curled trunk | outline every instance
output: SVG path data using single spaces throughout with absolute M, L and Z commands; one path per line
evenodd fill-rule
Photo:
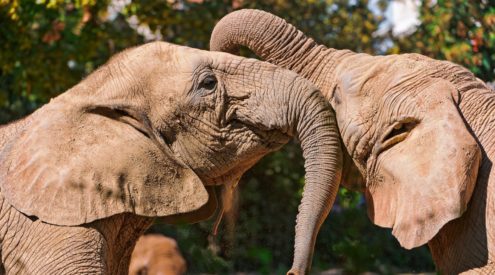
M 335 119 L 335 115 L 328 104 L 318 104 L 318 100 L 308 100 L 304 107 L 297 123 L 297 134 L 300 141 L 305 161 L 305 169 L 306 173 L 304 190 L 297 217 L 296 227 L 294 261 L 293 266 L 289 274 L 304 274 L 309 272 L 316 238 L 322 223 L 328 215 L 336 197 L 342 173 L 342 155 L 340 138 Z M 319 92 L 315 91 L 310 98 L 320 98 L 325 101 Z
M 315 241 L 320 227 L 332 206 L 340 181 L 342 167 L 342 155 L 339 134 L 332 109 L 329 105 L 319 105 L 308 101 L 302 109 L 297 125 L 297 130 L 305 159 L 306 181 L 297 219 L 293 268 L 287 274 L 301 274 L 309 272 Z M 318 44 L 284 20 L 269 13 L 257 10 L 240 10 L 227 15 L 214 28 L 210 42 L 210 50 L 237 53 L 240 46 L 246 46 L 261 58 L 272 63 L 291 70 L 310 80 L 322 89 L 323 93 L 328 96 L 330 91 L 326 88 L 328 75 L 332 73 L 340 58 L 353 52 L 345 50 L 330 49 Z M 332 118 L 324 116 L 329 110 L 332 114 Z M 301 102 L 300 98 L 290 102 Z M 325 121 L 333 123 L 325 126 Z
M 246 9 L 230 13 L 220 20 L 213 30 L 210 41 L 210 50 L 228 52 L 236 54 L 241 46 L 247 47 L 264 60 L 269 62 L 294 71 L 315 83 L 318 87 L 323 88 L 326 77 L 335 67 L 343 55 L 352 54 L 350 50 L 337 50 L 320 45 L 283 19 L 266 12 L 259 10 L 254 10 Z
M 273 77 L 263 78 L 272 83 L 274 79 L 282 79 L 280 83 L 270 84 L 275 86 L 267 93 L 256 93 L 254 97 L 249 98 L 250 101 L 246 104 L 247 108 L 239 111 L 242 120 L 256 119 L 250 122 L 258 125 L 268 123 L 271 128 L 276 128 L 289 135 L 297 137 L 300 141 L 305 161 L 306 176 L 303 196 L 297 218 L 294 259 L 293 274 L 297 274 L 309 271 L 316 237 L 321 225 L 327 216 L 333 204 L 341 178 L 342 170 L 342 156 L 341 141 L 333 109 L 317 89 L 308 81 L 293 73 L 288 74 L 286 70 L 276 69 L 283 74 L 274 73 Z M 262 83 L 265 88 L 270 83 Z M 253 109 L 252 106 L 260 106 Z

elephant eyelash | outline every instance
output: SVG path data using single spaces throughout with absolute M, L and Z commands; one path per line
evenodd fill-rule
M 215 75 L 208 75 L 202 79 L 199 85 L 199 89 L 212 90 L 214 90 L 216 87 L 218 83 L 218 81 Z
M 196 95 L 204 96 L 207 95 L 211 94 L 217 89 L 218 85 L 219 82 L 217 76 L 210 70 L 212 69 L 207 69 L 203 68 L 202 70 L 198 70 L 195 74 L 195 78 L 194 82 L 195 84 L 191 90 Z
M 388 140 L 390 139 L 408 132 L 411 128 L 412 127 L 408 124 L 399 123 L 395 125 L 390 133 L 386 136 L 384 140 Z
M 379 152 L 381 152 L 388 149 L 402 141 L 407 137 L 412 129 L 418 124 L 417 120 L 409 118 L 396 123 L 386 132 L 386 134 L 382 140 Z
M 38 220 L 39 218 L 37 216 L 31 215 L 25 215 L 27 218 L 34 222 Z

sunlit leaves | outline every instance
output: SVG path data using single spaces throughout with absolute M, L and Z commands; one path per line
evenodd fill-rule
M 103 63 L 114 53 L 124 48 L 137 44 L 139 37 L 127 24 L 123 18 L 119 17 L 111 23 L 100 16 L 106 13 L 107 5 L 106 1 L 20 1 L 16 11 L 15 21 L 9 13 L 14 2 L 0 5 L 0 60 L 0 94 L 0 122 L 4 122 L 21 116 L 30 112 L 44 102 L 66 90 L 78 82 L 95 68 Z
M 398 46 L 392 51 L 397 52 L 398 49 L 403 52 L 417 52 L 425 54 L 438 59 L 446 59 L 465 66 L 482 79 L 488 81 L 495 78 L 495 33 L 495 2 L 492 0 L 476 1 L 462 0 L 440 0 L 435 4 L 425 0 L 421 8 L 421 19 L 422 23 L 416 32 L 412 35 L 402 39 L 398 39 Z

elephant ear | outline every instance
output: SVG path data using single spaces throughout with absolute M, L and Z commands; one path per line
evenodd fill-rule
M 0 155 L 0 187 L 3 195 L 12 206 L 26 215 L 35 216 L 47 223 L 70 226 L 84 224 L 113 215 L 126 212 L 149 217 L 166 216 L 190 212 L 198 209 L 207 203 L 209 196 L 198 176 L 170 153 L 168 147 L 160 145 L 144 125 L 127 111 L 101 106 L 96 108 L 76 107 L 71 103 L 56 99 L 33 114 L 28 125 L 6 145 Z
M 455 87 L 449 82 L 439 79 L 432 79 L 420 89 L 425 89 L 417 99 L 421 110 L 425 110 L 423 118 L 404 140 L 389 151 L 384 152 L 378 168 L 381 180 L 368 186 L 366 192 L 366 197 L 368 204 L 368 214 L 375 224 L 385 227 L 393 227 L 392 233 L 396 237 L 403 247 L 410 249 L 424 244 L 431 240 L 446 223 L 461 216 L 466 210 L 476 183 L 477 173 L 480 164 L 481 152 L 477 142 L 467 128 L 463 119 L 457 108 L 458 93 Z
M 219 207 L 219 202 L 217 197 L 216 192 L 215 186 L 205 186 L 209 196 L 209 199 L 207 203 L 199 208 L 193 211 L 186 213 L 170 215 L 159 219 L 165 223 L 178 225 L 183 224 L 187 224 L 200 222 L 211 218 L 215 213 Z

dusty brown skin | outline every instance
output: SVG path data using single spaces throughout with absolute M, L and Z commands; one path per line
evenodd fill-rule
M 178 275 L 185 274 L 187 269 L 186 261 L 182 256 L 175 240 L 171 238 L 156 234 L 148 234 L 140 237 L 137 242 L 132 253 L 129 269 L 129 275 Z
M 377 225 L 393 228 L 393 233 L 404 248 L 412 248 L 428 243 L 438 270 L 446 275 L 472 271 L 488 274 L 495 271 L 495 171 L 492 166 L 495 155 L 495 93 L 464 67 L 445 61 L 440 61 L 416 54 L 374 56 L 329 48 L 319 45 L 282 19 L 265 12 L 253 10 L 241 10 L 230 14 L 223 18 L 214 29 L 210 44 L 212 50 L 235 52 L 239 46 L 247 46 L 263 59 L 294 71 L 309 79 L 317 85 L 335 110 L 340 133 L 350 158 L 344 157 L 343 185 L 365 191 L 370 219 Z M 300 209 L 296 233 L 294 264 L 289 273 L 296 274 L 308 272 L 314 245 L 309 240 L 317 235 L 303 217 L 319 209 L 322 198 L 315 202 L 305 198 L 321 191 L 306 189 Z M 348 178 L 357 167 L 365 180 L 355 186 L 355 181 Z M 328 188 L 337 188 L 330 184 Z
M 222 203 L 214 196 L 213 185 L 232 187 L 243 173 L 264 155 L 279 148 L 293 136 L 299 138 L 306 158 L 308 184 L 314 184 L 314 178 L 323 177 L 329 182 L 340 180 L 340 145 L 333 113 L 324 99 L 311 83 L 291 72 L 261 61 L 242 58 L 228 54 L 202 51 L 161 42 L 155 42 L 131 49 L 119 54 L 84 80 L 25 119 L 0 128 L 0 243 L 2 264 L 8 274 L 124 274 L 128 272 L 129 259 L 135 242 L 157 215 L 170 222 L 193 222 L 208 218 Z M 320 164 L 327 168 L 323 171 L 316 168 Z

